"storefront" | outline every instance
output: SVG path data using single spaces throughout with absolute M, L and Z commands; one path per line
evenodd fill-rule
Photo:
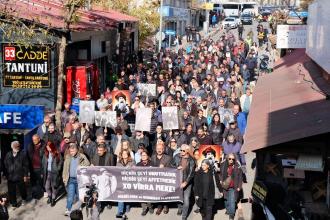
M 22 148 L 26 149 L 32 140 L 32 135 L 36 134 L 38 126 L 43 123 L 43 120 L 45 108 L 44 106 L 22 105 L 13 105 L 9 104 L 7 105 L 0 105 L 0 137 L 1 163 L 3 163 L 4 158 L 7 152 L 11 150 L 11 142 L 15 140 L 19 141 Z
M 330 191 L 329 171 L 330 165 L 330 117 L 329 113 L 330 103 L 325 94 L 330 94 L 330 86 L 323 78 L 320 70 L 310 58 L 305 55 L 305 50 L 297 49 L 277 63 L 274 73 L 260 78 L 253 92 L 253 102 L 250 111 L 245 139 L 242 152 L 254 151 L 256 155 L 256 173 L 255 182 L 252 190 L 254 219 L 258 220 L 267 219 L 278 219 L 283 220 L 290 219 L 330 219 L 329 211 Z

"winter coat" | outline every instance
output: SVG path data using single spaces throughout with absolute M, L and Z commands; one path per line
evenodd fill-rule
M 234 182 L 235 196 L 236 201 L 238 200 L 239 196 L 239 191 L 237 191 L 238 187 L 241 191 L 242 189 L 242 171 L 238 163 L 235 160 L 232 177 Z M 228 176 L 227 170 L 228 168 L 228 162 L 227 160 L 220 164 L 220 181 L 223 182 L 225 181 Z M 228 197 L 228 190 L 223 189 L 224 197 L 226 200 Z
M 207 176 L 209 180 L 209 190 L 207 199 L 206 203 L 211 206 L 215 205 L 214 204 L 215 190 L 214 182 L 214 178 L 215 178 L 216 184 L 219 191 L 222 191 L 222 186 L 221 188 L 219 176 L 218 174 L 213 174 L 212 170 L 209 170 L 207 174 Z M 199 197 L 197 201 L 197 205 L 200 207 L 203 207 L 203 181 L 202 181 L 205 176 L 204 173 L 204 171 L 200 169 L 195 173 L 194 182 L 194 194 Z
M 55 183 L 55 188 L 57 188 L 60 186 L 61 174 L 63 163 L 63 158 L 60 153 L 59 158 L 60 156 L 59 160 L 53 157 L 51 167 L 51 176 L 50 176 L 52 184 L 53 183 Z M 42 173 L 44 177 L 44 185 L 46 184 L 47 176 L 49 171 L 48 170 L 48 156 L 47 158 L 45 154 L 42 159 Z
M 64 163 L 62 176 L 63 180 L 66 186 L 67 185 L 70 175 L 70 165 L 72 156 L 69 154 L 68 153 L 65 157 Z M 77 158 L 78 157 L 79 157 L 79 161 L 78 166 L 89 166 L 90 164 L 90 163 L 87 158 L 84 154 L 78 152 Z
M 114 155 L 108 152 L 106 152 L 105 157 L 105 166 L 114 166 L 115 164 L 115 162 Z M 99 162 L 100 158 L 101 157 L 97 154 L 95 154 L 93 158 L 91 160 L 91 164 L 93 164 L 95 166 L 100 166 Z
M 195 173 L 195 166 L 196 168 L 195 160 L 191 157 L 189 156 L 187 159 L 187 164 L 188 162 L 186 169 L 182 170 L 183 178 L 182 176 L 182 181 L 188 183 L 186 184 L 190 184 L 191 183 Z M 176 154 L 171 162 L 171 166 L 172 168 L 176 168 L 180 166 L 181 166 L 181 164 L 182 158 L 180 154 Z
M 209 127 L 209 133 L 212 138 L 212 140 L 213 144 L 220 145 L 222 144 L 223 140 L 223 135 L 222 137 L 225 127 L 226 126 L 222 123 L 218 124 L 220 125 L 211 124 Z
M 15 157 L 13 156 L 13 152 L 11 151 L 7 153 L 5 158 L 4 163 L 7 173 L 7 179 L 10 181 L 23 181 L 23 178 L 28 176 L 29 170 L 29 166 L 27 157 L 24 151 L 19 151 Z

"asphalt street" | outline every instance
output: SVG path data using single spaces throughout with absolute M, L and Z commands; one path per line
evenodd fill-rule
M 46 199 L 42 199 L 37 202 L 32 201 L 24 206 L 20 207 L 15 210 L 9 209 L 10 219 L 15 220 L 55 220 L 68 219 L 64 215 L 66 200 L 66 196 L 58 201 L 55 207 L 51 207 L 46 204 Z M 141 216 L 142 211 L 138 204 L 133 206 L 127 215 L 128 219 L 137 220 L 143 219 L 144 220 L 178 220 L 182 217 L 177 215 L 177 210 L 176 205 L 173 204 L 172 207 L 167 215 L 162 214 L 158 216 L 154 214 L 152 215 L 148 213 L 145 217 Z M 251 189 L 254 178 L 254 172 L 251 168 L 251 163 L 255 156 L 253 153 L 249 153 L 246 155 L 247 165 L 247 179 L 248 183 L 243 185 L 244 197 L 245 198 L 251 197 L 250 196 Z M 239 208 L 236 215 L 235 219 L 244 220 L 250 219 L 251 213 L 251 204 L 247 203 L 239 204 Z M 103 220 L 111 220 L 115 219 L 117 208 L 115 205 L 111 210 L 107 209 L 101 214 L 100 219 Z M 215 215 L 215 219 L 228 219 L 228 217 L 225 213 L 222 202 L 218 202 L 219 209 Z M 251 28 L 255 33 L 254 35 L 256 39 L 256 28 L 257 24 L 255 23 L 252 25 L 245 25 L 244 37 Z M 190 220 L 200 220 L 201 218 L 200 214 L 198 214 L 191 212 L 188 218 Z M 222 35 L 222 31 L 217 31 L 217 33 L 211 37 L 216 41 Z M 237 29 L 230 30 L 235 34 L 236 38 L 238 36 Z M 84 219 L 88 219 L 85 210 L 84 211 Z M 214 28 L 210 33 L 214 32 Z

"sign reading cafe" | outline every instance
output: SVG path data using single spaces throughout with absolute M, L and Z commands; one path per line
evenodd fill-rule
M 51 87 L 50 52 L 50 47 L 42 45 L 25 46 L 13 44 L 2 44 L 2 81 L 3 87 L 18 88 L 27 88 L 32 89 L 49 88 Z

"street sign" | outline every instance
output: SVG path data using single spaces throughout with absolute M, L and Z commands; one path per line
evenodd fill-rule
M 159 41 L 160 37 L 162 42 L 165 38 L 165 36 L 164 32 L 160 33 L 161 32 L 157 32 L 156 37 L 157 40 Z
M 165 34 L 168 35 L 174 35 L 172 36 L 176 35 L 176 32 L 173 30 L 165 30 Z

